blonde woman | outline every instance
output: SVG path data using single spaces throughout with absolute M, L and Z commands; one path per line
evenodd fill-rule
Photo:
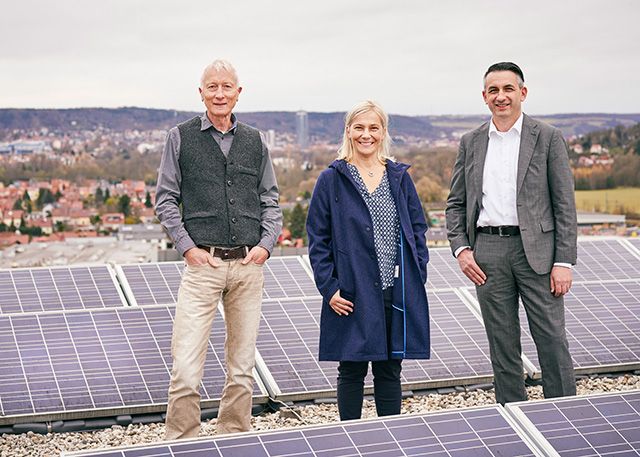
M 317 287 L 324 299 L 321 315 L 319 360 L 339 361 L 337 394 L 340 417 L 344 420 L 361 418 L 364 381 L 371 361 L 374 380 L 374 394 L 378 416 L 399 414 L 401 403 L 401 363 L 404 358 L 427 359 L 430 354 L 428 305 L 425 287 L 428 255 L 425 239 L 427 226 L 419 198 L 405 164 L 394 162 L 390 154 L 390 137 L 388 131 L 388 116 L 376 102 L 366 101 L 357 105 L 346 115 L 343 141 L 336 160 L 319 176 L 310 204 L 307 222 L 310 258 Z

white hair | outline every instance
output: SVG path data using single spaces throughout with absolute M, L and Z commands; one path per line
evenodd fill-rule
M 204 80 L 207 73 L 212 70 L 219 71 L 223 70 L 229 72 L 232 76 L 237 86 L 239 84 L 237 73 L 233 65 L 229 61 L 222 59 L 217 59 L 205 67 L 202 73 L 200 83 L 200 87 L 203 88 L 204 84 Z

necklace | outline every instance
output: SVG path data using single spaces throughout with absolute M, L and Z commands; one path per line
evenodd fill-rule
M 375 175 L 375 171 L 374 170 L 370 170 L 359 164 L 357 166 L 356 164 L 356 168 L 365 172 L 369 177 L 373 177 Z
M 373 165 L 373 169 L 369 168 L 366 167 L 361 164 L 354 161 L 351 162 L 351 166 L 352 164 L 358 170 L 361 175 L 364 175 L 365 172 L 367 176 L 371 178 L 375 176 L 376 175 L 378 171 L 375 164 Z

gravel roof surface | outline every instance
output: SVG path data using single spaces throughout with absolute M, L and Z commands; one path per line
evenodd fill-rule
M 101 430 L 81 432 L 38 434 L 31 432 L 13 435 L 7 434 L 0 436 L 0 457 L 44 457 L 59 456 L 62 451 L 72 451 L 159 442 L 163 440 L 164 430 L 163 422 L 142 425 L 116 426 Z M 330 403 L 323 403 L 282 409 L 276 412 L 254 417 L 252 421 L 254 430 L 268 430 L 316 424 L 324 424 L 338 421 L 337 405 Z M 456 392 L 445 394 L 416 395 L 403 400 L 402 414 L 421 413 L 445 409 L 495 404 L 494 390 L 475 390 L 464 392 Z M 577 380 L 578 395 L 640 389 L 640 375 L 625 374 L 613 377 L 594 376 Z M 215 419 L 202 423 L 201 437 L 213 435 L 215 431 Z M 365 400 L 363 418 L 375 417 L 375 407 L 373 401 Z M 540 386 L 528 387 L 529 400 L 542 399 L 542 390 Z

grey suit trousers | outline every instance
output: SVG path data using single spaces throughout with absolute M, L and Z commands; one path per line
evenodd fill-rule
M 529 324 L 530 332 L 535 342 L 542 373 L 543 392 L 546 398 L 575 395 L 576 391 L 574 371 L 565 331 L 564 300 L 550 293 L 550 274 L 540 275 L 533 271 L 527 260 L 520 236 L 502 237 L 495 235 L 478 233 L 474 251 L 475 260 L 487 275 L 487 283 L 476 288 L 484 323 L 489 341 L 497 402 L 503 405 L 508 402 L 526 400 L 527 396 L 524 384 L 521 354 L 519 310 L 519 297 L 522 301 Z

